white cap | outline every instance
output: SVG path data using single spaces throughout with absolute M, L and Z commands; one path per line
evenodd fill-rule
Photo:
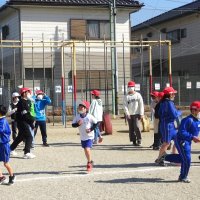
M 12 94 L 12 98 L 17 97 L 21 96 L 18 94 L 20 93 L 15 92 Z

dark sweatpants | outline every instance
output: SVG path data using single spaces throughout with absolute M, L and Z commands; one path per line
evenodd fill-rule
M 129 135 L 130 141 L 134 142 L 139 141 L 141 141 L 142 137 L 141 139 L 141 132 L 139 128 L 139 125 L 140 115 L 130 115 L 130 118 L 132 119 L 128 119 L 129 131 Z
M 24 154 L 29 153 L 30 153 L 30 150 L 33 138 L 29 128 L 29 125 L 24 121 L 19 121 L 18 120 L 17 125 L 19 131 L 17 136 L 13 143 L 12 143 L 10 147 L 11 151 L 15 150 L 19 143 L 21 143 L 24 139 L 25 141 L 25 143 Z

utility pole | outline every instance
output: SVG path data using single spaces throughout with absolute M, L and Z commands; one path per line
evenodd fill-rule
M 112 112 L 114 117 L 119 114 L 118 105 L 118 72 L 117 59 L 116 42 L 116 15 L 117 11 L 116 4 L 116 0 L 112 0 L 112 2 L 110 5 L 110 21 L 111 39 L 112 42 L 111 47 L 111 58 L 112 76 Z

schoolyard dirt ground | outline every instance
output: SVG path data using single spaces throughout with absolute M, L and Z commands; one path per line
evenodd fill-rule
M 158 151 L 153 151 L 148 147 L 152 144 L 153 136 L 153 130 L 142 133 L 143 138 L 142 147 L 133 147 L 128 138 L 128 128 L 123 119 L 112 120 L 113 128 L 113 134 L 104 136 L 104 140 L 102 144 L 95 145 L 92 150 L 93 159 L 95 163 L 94 169 L 90 174 L 86 173 L 86 160 L 83 151 L 81 147 L 77 128 L 71 128 L 71 124 L 69 121 L 66 128 L 60 123 L 48 124 L 48 141 L 51 147 L 43 147 L 42 145 L 40 132 L 37 133 L 34 153 L 37 158 L 28 160 L 22 158 L 23 154 L 23 145 L 20 145 L 17 150 L 18 155 L 11 158 L 10 162 L 15 172 L 16 178 L 16 183 L 10 187 L 6 183 L 0 186 L 0 200 L 65 200 L 88 200 L 92 199 L 99 200 L 116 200 L 114 199 L 139 200 L 196 200 L 200 200 L 200 161 L 198 157 L 200 154 L 200 144 L 193 144 L 192 149 L 192 166 L 190 170 L 189 176 L 192 182 L 188 184 L 176 182 L 179 175 L 180 167 L 170 164 L 166 167 L 155 166 L 154 161 L 158 155 Z M 1 168 L 8 178 L 8 175 L 1 162 Z

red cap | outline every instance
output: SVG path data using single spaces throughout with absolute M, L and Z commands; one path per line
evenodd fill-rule
M 90 103 L 88 101 L 84 100 L 80 102 L 79 105 L 84 105 L 82 106 L 86 107 L 87 111 L 89 109 L 90 105 Z
M 163 91 L 164 94 L 173 94 L 178 92 L 172 87 L 166 87 Z
M 128 87 L 135 87 L 135 82 L 133 81 L 129 81 L 128 83 Z
M 23 93 L 24 93 L 28 91 L 31 93 L 31 89 L 29 88 L 21 88 L 20 91 L 21 96 Z
M 100 96 L 100 91 L 96 90 L 92 90 L 94 91 L 91 91 L 91 94 L 96 96 Z
M 43 94 L 45 93 L 41 90 L 36 90 L 36 95 Z
M 200 110 L 200 101 L 196 101 L 192 102 L 190 106 L 190 110 L 195 109 L 196 110 Z
M 159 92 L 158 96 L 159 98 L 163 98 L 164 94 L 164 92 Z
M 152 91 L 154 92 L 150 93 L 150 95 L 155 97 L 159 97 L 159 92 L 157 91 Z

